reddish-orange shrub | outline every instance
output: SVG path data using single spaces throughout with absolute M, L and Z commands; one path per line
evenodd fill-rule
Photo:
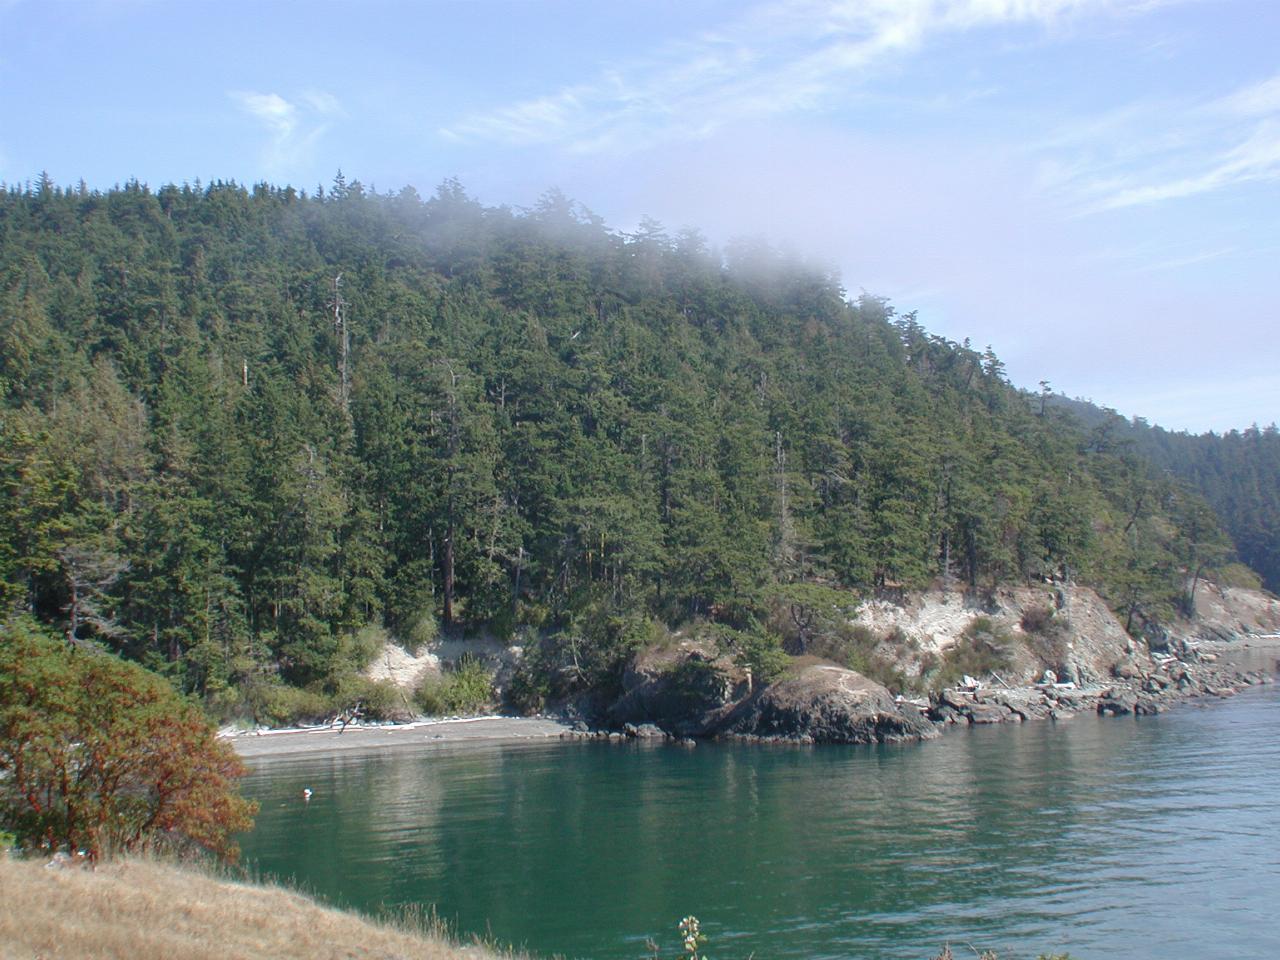
M 228 861 L 239 855 L 233 836 L 251 826 L 256 807 L 238 794 L 237 781 L 245 769 L 230 746 L 220 741 L 198 708 L 178 695 L 162 678 L 104 652 L 71 648 L 20 619 L 0 625 L 0 823 L 25 846 L 87 854 L 92 859 L 123 851 L 204 849 Z

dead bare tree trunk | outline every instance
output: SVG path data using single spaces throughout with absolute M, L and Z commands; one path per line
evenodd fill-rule
M 349 415 L 350 379 L 348 366 L 349 338 L 344 309 L 348 305 L 342 296 L 342 275 L 340 272 L 333 280 L 333 298 L 331 302 L 335 335 L 338 342 L 339 354 L 338 372 L 339 376 L 339 398 L 344 414 Z
M 443 625 L 447 627 L 453 624 L 454 566 L 454 529 L 451 522 L 447 525 L 443 547 L 443 556 L 442 560 L 443 572 L 443 610 L 442 615 Z

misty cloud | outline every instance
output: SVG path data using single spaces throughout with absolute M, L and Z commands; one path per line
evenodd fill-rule
M 274 92 L 233 91 L 229 95 L 242 111 L 254 119 L 269 134 L 261 160 L 265 168 L 276 175 L 289 173 L 294 166 L 307 160 L 314 152 L 319 141 L 329 130 L 332 120 L 342 115 L 342 107 L 337 98 L 323 91 L 305 91 L 291 101 Z
M 46 167 L 57 180 L 103 187 L 133 175 L 153 184 L 228 177 L 305 185 L 326 181 L 338 167 L 367 184 L 429 190 L 450 175 L 487 204 L 529 205 L 555 185 L 625 231 L 647 213 L 676 230 L 700 226 L 715 244 L 752 234 L 840 265 L 848 290 L 887 296 L 940 335 L 995 347 L 1016 381 L 1032 387 L 1041 378 L 1173 426 L 1220 425 L 1211 392 L 1173 412 L 1137 401 L 1167 402 L 1182 383 L 1254 383 L 1256 419 L 1280 417 L 1264 372 L 1280 368 L 1274 328 L 1280 286 L 1273 262 L 1280 251 L 1280 71 L 1272 40 L 1280 26 L 1280 6 L 1268 0 L 755 0 L 746 3 L 510 5 L 502 25 L 472 4 L 383 3 L 335 31 L 329 19 L 300 17 L 286 4 L 232 0 L 227 17 L 210 18 L 180 3 L 165 18 L 93 14 L 139 0 L 98 0 L 63 7 L 57 33 L 49 34 L 33 0 L 0 2 L 6 34 L 0 65 L 10 104 L 1 138 L 0 177 L 25 182 Z M 53 45 L 61 68 L 49 72 Z

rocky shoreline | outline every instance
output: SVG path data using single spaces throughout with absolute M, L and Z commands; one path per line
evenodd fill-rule
M 712 740 L 764 743 L 833 744 L 901 743 L 929 739 L 952 727 L 1041 720 L 1062 721 L 1083 713 L 1135 717 L 1158 714 L 1187 699 L 1228 697 L 1244 689 L 1270 683 L 1280 671 L 1280 599 L 1260 591 L 1216 586 L 1201 589 L 1196 616 L 1131 636 L 1093 590 L 1076 585 L 1046 584 L 1008 587 L 983 595 L 940 589 L 900 598 L 862 600 L 854 611 L 841 607 L 836 628 L 864 641 L 860 656 L 896 689 L 922 689 L 933 684 L 954 650 L 980 651 L 982 642 L 1003 647 L 1003 660 L 952 660 L 948 685 L 917 696 L 894 696 L 885 685 L 842 664 L 860 659 L 816 647 L 836 661 L 794 649 L 779 677 L 754 676 L 738 649 L 695 625 L 635 652 L 608 698 L 595 689 L 550 706 L 553 716 L 456 718 L 396 724 L 265 732 L 234 736 L 235 749 L 248 758 L 421 746 L 455 747 L 544 739 L 670 742 L 686 746 Z M 404 653 L 394 665 L 388 651 L 383 679 L 405 687 L 417 681 L 426 661 L 450 652 L 438 647 L 414 661 Z M 977 675 L 954 684 L 959 665 Z
M 1245 652 L 1262 653 L 1273 669 L 1280 660 L 1280 636 L 1240 636 L 1198 644 L 1176 643 L 1170 653 L 1117 664 L 1109 681 L 1078 687 L 1069 684 L 1009 685 L 989 681 L 978 688 L 948 688 L 918 702 L 894 697 L 886 689 L 849 670 L 819 661 L 805 664 L 778 683 L 754 687 L 730 659 L 710 655 L 694 645 L 640 657 L 627 677 L 630 688 L 605 724 L 562 718 L 490 717 L 382 725 L 243 733 L 229 738 L 237 751 L 249 761 L 402 748 L 462 748 L 560 740 L 635 741 L 692 747 L 705 740 L 787 744 L 908 742 L 934 738 L 950 727 L 1045 720 L 1064 721 L 1081 714 L 1140 717 L 1160 713 L 1186 701 L 1229 697 L 1242 690 L 1275 682 L 1269 671 L 1236 666 L 1231 659 Z M 699 664 L 681 677 L 681 662 Z
M 1274 679 L 1264 671 L 1235 669 L 1201 661 L 1170 658 L 1155 661 L 1152 668 L 1145 670 L 1123 664 L 1117 667 L 1116 675 L 1109 683 L 1077 688 L 1072 685 L 1042 684 L 1030 687 L 966 689 L 945 689 L 932 697 L 926 715 L 939 724 L 981 724 L 1038 720 L 1064 720 L 1083 712 L 1094 712 L 1103 716 L 1141 716 L 1158 714 L 1181 702 L 1206 697 L 1227 698 L 1246 688 L 1275 683 Z
M 1127 659 L 1113 666 L 1109 680 L 1085 684 L 1046 682 L 1012 685 L 994 679 L 943 689 L 918 702 L 891 695 L 888 690 L 851 670 L 821 662 L 805 664 L 779 681 L 755 690 L 732 662 L 691 644 L 638 660 L 628 677 L 628 688 L 611 712 L 612 724 L 593 726 L 579 719 L 560 739 L 636 740 L 694 745 L 700 740 L 809 744 L 827 743 L 858 744 L 910 742 L 936 737 L 947 727 L 1050 720 L 1062 722 L 1085 712 L 1114 717 L 1156 715 L 1191 699 L 1227 698 L 1242 690 L 1276 682 L 1269 671 L 1231 664 L 1230 655 L 1242 649 L 1272 650 L 1280 660 L 1280 636 L 1236 637 L 1201 644 L 1173 641 L 1164 653 Z M 696 676 L 698 682 L 680 684 L 680 674 Z
M 1063 721 L 1084 712 L 1105 716 L 1153 716 L 1189 699 L 1221 698 L 1270 682 L 1280 672 L 1280 599 L 1261 591 L 1213 585 L 1200 590 L 1195 617 L 1150 625 L 1132 637 L 1100 597 L 1086 586 L 1060 584 L 1012 586 L 979 596 L 955 590 L 936 590 L 888 601 L 863 601 L 846 626 L 876 641 L 868 657 L 877 660 L 887 682 L 916 679 L 917 684 L 953 651 L 1000 653 L 952 661 L 967 665 L 959 684 L 954 682 L 918 697 L 893 696 L 885 686 L 843 665 L 813 656 L 796 656 L 780 677 L 763 683 L 715 642 L 694 632 L 635 655 L 622 679 L 622 694 L 610 705 L 586 715 L 595 725 L 580 723 L 563 737 L 859 744 L 909 742 L 935 737 L 947 727 L 1043 720 Z

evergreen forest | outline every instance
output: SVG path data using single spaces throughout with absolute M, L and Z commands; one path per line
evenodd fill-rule
M 1211 505 L 1234 544 L 1242 563 L 1257 573 L 1268 590 L 1280 593 L 1280 431 L 1274 423 L 1262 428 L 1255 424 L 1243 430 L 1195 435 L 1167 430 L 1137 417 L 1127 421 L 1112 410 L 1084 402 L 1056 398 L 1057 403 L 1077 416 L 1081 423 L 1100 434 L 1130 445 L 1136 452 L 1198 490 Z
M 1156 628 L 1188 603 L 1187 581 L 1246 558 L 1275 581 L 1276 527 L 1249 526 L 1259 491 L 1276 518 L 1276 433 L 1144 444 L 1010 385 L 997 354 L 930 334 L 913 315 L 869 294 L 851 299 L 834 273 L 754 240 L 713 250 L 696 230 L 670 231 L 650 219 L 624 234 L 555 190 L 530 209 L 483 206 L 451 179 L 425 199 L 411 188 L 383 194 L 341 177 L 316 191 L 232 184 L 64 189 L 48 181 L 0 190 L 0 597 L 8 615 L 38 619 L 72 644 L 102 646 L 159 672 L 220 715 L 282 720 L 362 695 L 358 671 L 388 634 L 413 647 L 439 634 L 498 637 L 525 645 L 529 685 L 590 689 L 616 682 L 627 653 L 656 634 L 696 620 L 770 649 L 769 612 L 795 591 L 824 588 L 883 595 L 947 583 L 980 594 L 1010 582 L 1076 581 L 1095 587 L 1135 632 Z M 1236 450 L 1264 450 L 1226 496 L 1203 478 Z

